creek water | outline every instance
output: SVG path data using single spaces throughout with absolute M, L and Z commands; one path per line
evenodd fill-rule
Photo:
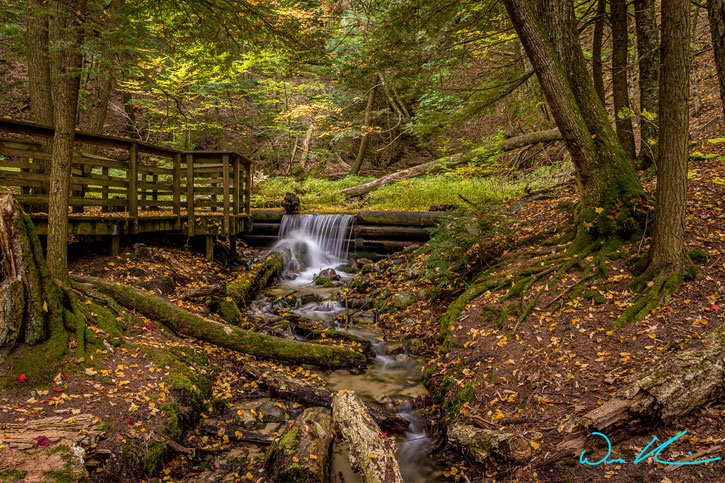
M 349 235 L 354 217 L 347 215 L 286 215 L 281 222 L 279 239 L 272 249 L 278 252 L 285 262 L 284 274 L 279 284 L 266 290 L 260 301 L 285 298 L 298 301 L 289 311 L 312 323 L 323 324 L 339 331 L 346 331 L 370 342 L 375 356 L 364 372 L 355 375 L 347 371 L 319 372 L 332 391 L 345 389 L 354 392 L 362 398 L 386 405 L 411 423 L 405 433 L 398 437 L 398 451 L 396 455 L 404 480 L 409 483 L 421 483 L 435 480 L 440 473 L 427 451 L 430 442 L 425 430 L 425 420 L 415 408 L 414 398 L 428 393 L 421 381 L 423 363 L 418 359 L 397 350 L 390 354 L 391 341 L 385 341 L 378 329 L 365 323 L 368 319 L 357 317 L 354 322 L 342 323 L 346 309 L 343 303 L 346 283 L 351 277 L 340 271 L 341 266 L 348 265 L 349 247 Z M 336 444 L 333 449 L 332 482 L 362 482 L 360 475 L 351 470 L 347 457 L 347 448 Z M 336 271 L 334 277 L 341 277 L 334 287 L 322 287 L 315 284 L 315 277 L 331 269 Z M 253 304 L 251 310 L 261 312 L 262 308 Z

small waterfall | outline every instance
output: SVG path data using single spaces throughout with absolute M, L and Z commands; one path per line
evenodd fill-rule
M 354 215 L 283 215 L 277 241 L 272 249 L 281 255 L 285 263 L 285 274 L 298 273 L 297 279 L 304 283 L 310 280 L 314 275 L 327 268 L 332 268 L 347 262 L 350 245 L 350 239 L 349 235 L 354 219 Z

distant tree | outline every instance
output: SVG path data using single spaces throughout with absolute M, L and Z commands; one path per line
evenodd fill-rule
M 712 40 L 714 49 L 714 54 L 720 89 L 720 93 L 723 109 L 723 114 L 725 118 L 725 0 L 708 0 L 708 15 Z
M 607 0 L 598 0 L 596 16 L 594 22 L 594 28 L 592 40 L 592 73 L 595 89 L 602 104 L 605 104 L 605 91 L 603 77 L 602 48 L 604 32 L 604 28 L 606 23 Z
M 648 168 L 657 157 L 657 150 L 658 122 L 657 117 L 659 102 L 658 94 L 659 84 L 659 37 L 655 9 L 655 0 L 635 0 L 634 5 L 639 73 L 640 107 L 640 150 L 638 156 L 638 167 L 642 169 Z
M 629 100 L 628 63 L 628 40 L 629 34 L 627 4 L 627 0 L 610 0 L 612 37 L 612 75 L 613 97 L 616 133 L 622 147 L 627 157 L 633 161 L 636 157 L 636 151 L 632 121 L 632 111 Z

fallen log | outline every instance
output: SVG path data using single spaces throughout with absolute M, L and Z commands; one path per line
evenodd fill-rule
M 238 275 L 235 280 L 228 284 L 226 288 L 226 293 L 235 303 L 244 305 L 256 295 L 258 291 L 267 286 L 281 271 L 283 267 L 283 261 L 277 253 L 269 252 L 261 262 L 253 266 L 250 270 Z
M 521 436 L 503 432 L 480 428 L 456 422 L 448 427 L 447 434 L 448 442 L 460 452 L 479 464 L 485 464 L 491 457 L 500 458 L 510 462 L 519 463 L 527 463 L 531 458 L 531 448 L 529 442 Z
M 578 419 L 564 425 L 563 432 L 570 434 L 557 446 L 557 452 L 544 463 L 549 463 L 571 456 L 578 456 L 587 445 L 592 432 L 599 432 L 607 435 L 613 443 L 624 440 L 631 434 L 641 432 L 660 422 L 667 424 L 675 422 L 695 410 L 725 395 L 725 323 L 683 350 L 658 360 L 649 371 L 635 376 L 609 400 Z
M 329 409 L 318 407 L 313 407 L 304 410 L 285 430 L 272 445 L 267 454 L 266 464 L 267 476 L 271 482 L 289 482 L 312 483 L 329 481 L 329 474 L 332 440 L 332 420 Z
M 481 148 L 470 151 L 451 155 L 393 173 L 370 182 L 340 190 L 335 194 L 344 194 L 351 197 L 363 195 L 383 185 L 400 180 L 428 174 L 433 174 L 462 165 L 482 155 Z M 556 141 L 562 139 L 561 133 L 556 128 L 522 135 L 506 139 L 501 142 L 499 147 L 504 152 L 520 148 L 528 145 Z
M 352 391 L 341 391 L 334 394 L 332 406 L 334 428 L 344 439 L 349 449 L 349 460 L 352 468 L 362 473 L 363 483 L 402 483 L 403 481 L 395 455 L 396 451 L 395 439 L 382 433 L 362 402 Z
M 285 373 L 271 369 L 265 371 L 253 364 L 245 364 L 242 370 L 267 390 L 270 394 L 282 399 L 295 402 L 309 407 L 316 406 L 327 408 L 332 408 L 332 393 L 324 387 L 304 382 Z M 369 402 L 365 402 L 368 411 L 378 425 L 386 431 L 401 433 L 407 429 L 409 422 L 384 406 Z
M 166 326 L 178 334 L 193 337 L 219 346 L 238 351 L 261 358 L 282 361 L 293 364 L 310 364 L 326 368 L 357 368 L 366 366 L 366 358 L 363 354 L 346 348 L 284 340 L 280 338 L 256 333 L 211 320 L 190 312 L 158 296 L 141 292 L 135 288 L 96 278 L 75 276 L 74 281 L 91 285 L 94 289 L 112 297 L 120 304 Z

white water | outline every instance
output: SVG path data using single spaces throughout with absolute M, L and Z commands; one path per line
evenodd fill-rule
M 354 215 L 284 215 L 281 221 L 278 240 L 271 249 L 280 254 L 285 264 L 284 271 L 287 276 L 294 274 L 294 279 L 291 284 L 297 286 L 314 282 L 314 277 L 324 269 L 333 268 L 346 263 L 349 255 L 350 241 L 349 235 L 354 221 Z

